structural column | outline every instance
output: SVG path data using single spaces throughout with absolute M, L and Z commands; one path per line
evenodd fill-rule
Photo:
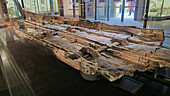
M 125 4 L 125 0 L 123 0 L 122 9 L 121 22 L 125 21 L 124 20 L 124 14 Z
M 19 0 L 13 0 L 17 8 L 16 7 L 17 11 L 19 11 L 21 15 L 21 18 L 19 17 L 20 20 L 18 20 L 19 28 L 24 29 L 25 29 L 24 21 L 23 20 L 25 17 L 24 18 L 25 14 L 26 13 L 22 13 L 25 11 L 23 11 L 21 6 L 19 2 L 17 1 Z
M 110 0 L 108 0 L 107 4 L 108 2 L 107 7 L 107 21 L 109 21 L 110 15 L 110 9 L 109 11 L 110 7 Z
M 22 16 L 23 19 L 25 15 L 26 14 L 24 14 L 21 6 L 18 1 L 19 0 L 13 0 L 18 10 Z
M 73 8 L 73 16 L 75 19 L 75 0 L 72 0 Z
M 146 28 L 147 24 L 148 16 L 149 6 L 150 0 L 147 0 L 145 13 L 144 20 L 143 28 Z
M 164 4 L 164 0 L 162 1 L 161 10 L 160 16 L 161 18 L 162 14 Z
M 64 9 L 63 4 L 63 0 L 58 0 L 58 4 L 60 16 L 64 16 L 64 10 L 63 7 Z
M 84 20 L 86 16 L 85 11 L 85 3 L 86 5 L 85 0 L 79 0 L 79 4 L 78 2 L 79 6 L 79 18 L 84 18 Z
M 86 19 L 86 2 L 87 1 L 83 0 L 83 18 Z
M 50 0 L 50 7 L 51 15 L 54 16 L 55 14 L 54 9 L 54 5 L 53 0 Z
M 38 0 L 36 0 L 37 2 L 37 8 L 39 15 L 40 13 L 39 6 L 40 8 Z
M 83 0 L 78 0 L 79 13 L 79 18 L 81 18 L 81 1 Z
M 98 0 L 95 0 L 95 7 L 94 5 L 95 9 L 95 20 L 97 20 L 97 12 Z
M 23 9 L 23 14 L 24 12 L 23 17 L 25 19 L 26 19 L 25 12 L 25 8 L 23 0 L 21 0 L 22 7 Z
M 144 15 L 145 5 L 145 0 L 136 0 L 135 13 L 134 20 L 139 21 L 144 20 L 144 17 L 143 19 Z

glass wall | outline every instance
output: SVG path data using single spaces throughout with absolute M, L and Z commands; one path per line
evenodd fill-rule
M 110 15 L 109 16 L 110 19 L 119 19 L 119 22 L 122 15 L 124 15 L 124 18 L 130 18 L 134 19 L 135 11 L 136 0 L 97 0 L 97 11 L 96 9 L 97 15 L 97 20 L 108 20 L 106 19 L 108 16 L 106 15 Z M 89 2 L 85 4 L 87 4 L 86 13 L 89 20 L 90 16 L 92 18 L 93 15 L 94 17 L 95 8 L 94 10 L 95 4 L 93 3 L 96 3 L 92 0 Z M 123 1 L 125 1 L 124 4 L 124 12 L 122 12 L 122 9 Z M 108 3 L 109 1 L 109 5 L 108 7 Z M 108 9 L 109 7 L 109 11 Z
M 95 6 L 94 8 L 95 4 L 95 0 L 91 0 L 88 2 L 86 2 L 86 11 L 87 9 L 86 14 L 86 19 L 94 19 L 95 15 Z

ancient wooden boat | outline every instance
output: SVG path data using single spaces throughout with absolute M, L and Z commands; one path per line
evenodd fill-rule
M 125 75 L 132 76 L 136 70 L 142 72 L 150 69 L 161 68 L 165 68 L 170 69 L 170 49 L 164 48 L 160 46 L 164 40 L 164 34 L 163 30 L 157 29 L 144 29 L 138 28 L 131 26 L 126 26 L 110 25 L 105 23 L 99 22 L 92 22 L 88 20 L 81 19 L 75 18 L 68 18 L 56 16 L 51 16 L 40 14 L 33 13 L 29 12 L 26 12 L 26 20 L 22 21 L 25 25 L 25 30 L 21 30 L 17 29 L 18 26 L 16 21 L 14 18 L 13 20 L 16 30 L 16 32 L 21 39 L 22 40 L 28 40 L 47 47 L 52 50 L 58 59 L 76 69 L 79 70 L 85 74 L 89 74 L 93 75 L 96 74 L 101 75 L 110 81 L 114 81 L 120 78 Z

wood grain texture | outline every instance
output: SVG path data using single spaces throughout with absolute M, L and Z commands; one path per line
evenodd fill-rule
M 131 26 L 126 26 L 110 25 L 105 23 L 97 22 L 92 22 L 88 20 L 73 18 L 68 18 L 56 16 L 52 16 L 42 15 L 39 18 L 39 14 L 34 14 L 30 12 L 27 12 L 27 18 L 25 21 L 27 31 L 22 31 L 16 30 L 16 34 L 17 33 L 21 39 L 26 39 L 30 41 L 30 42 L 34 42 L 47 47 L 53 51 L 54 55 L 59 59 L 70 66 L 76 69 L 81 71 L 86 74 L 93 74 L 97 73 L 101 75 L 110 81 L 114 81 L 120 78 L 125 75 L 132 76 L 135 71 L 139 71 L 143 72 L 149 69 L 162 68 L 170 68 L 170 49 L 162 48 L 161 45 L 164 39 L 164 34 L 163 30 L 153 29 L 142 29 Z

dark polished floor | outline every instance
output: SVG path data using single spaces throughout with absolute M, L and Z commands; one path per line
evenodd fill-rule
M 31 96 L 26 94 L 32 89 L 34 91 L 37 96 L 129 96 L 133 95 L 131 94 L 126 91 L 114 86 L 113 85 L 112 83 L 104 79 L 99 80 L 95 81 L 91 81 L 91 82 L 86 80 L 81 77 L 80 72 L 65 64 L 58 60 L 53 54 L 49 54 L 49 51 L 45 48 L 41 46 L 37 45 L 33 45 L 27 42 L 23 43 L 17 37 L 13 30 L 9 30 L 1 31 L 1 36 L 3 40 L 4 41 L 0 43 L 5 43 L 5 46 L 12 57 L 16 62 L 15 63 L 13 68 L 12 66 L 12 69 L 10 64 L 5 67 L 5 69 L 8 75 L 9 74 L 16 75 L 16 77 L 14 76 L 8 77 L 9 81 L 5 81 L 7 82 L 11 82 L 12 78 L 13 77 L 17 78 L 16 80 L 23 81 L 15 74 L 17 70 L 21 71 L 26 81 L 22 82 L 29 82 L 28 84 L 24 84 L 21 82 L 17 82 L 16 86 L 14 80 L 13 82 L 13 86 L 12 84 L 11 89 L 15 89 L 18 85 L 23 84 L 23 86 L 19 86 L 19 87 L 24 89 L 23 90 L 26 96 Z M 138 77 L 137 81 L 144 83 L 144 85 L 136 94 L 136 96 L 170 96 L 170 88 L 161 84 L 155 82 L 143 77 Z M 20 94 L 19 90 L 12 90 L 11 93 L 15 95 L 12 96 L 24 96 Z M 3 91 L 4 92 L 0 92 L 1 96 L 6 96 L 10 95 L 8 94 Z M 31 88 L 27 90 L 28 85 L 32 85 L 28 87 Z M 4 60 L 9 61 L 9 58 Z M 14 68 L 17 67 L 16 69 Z

